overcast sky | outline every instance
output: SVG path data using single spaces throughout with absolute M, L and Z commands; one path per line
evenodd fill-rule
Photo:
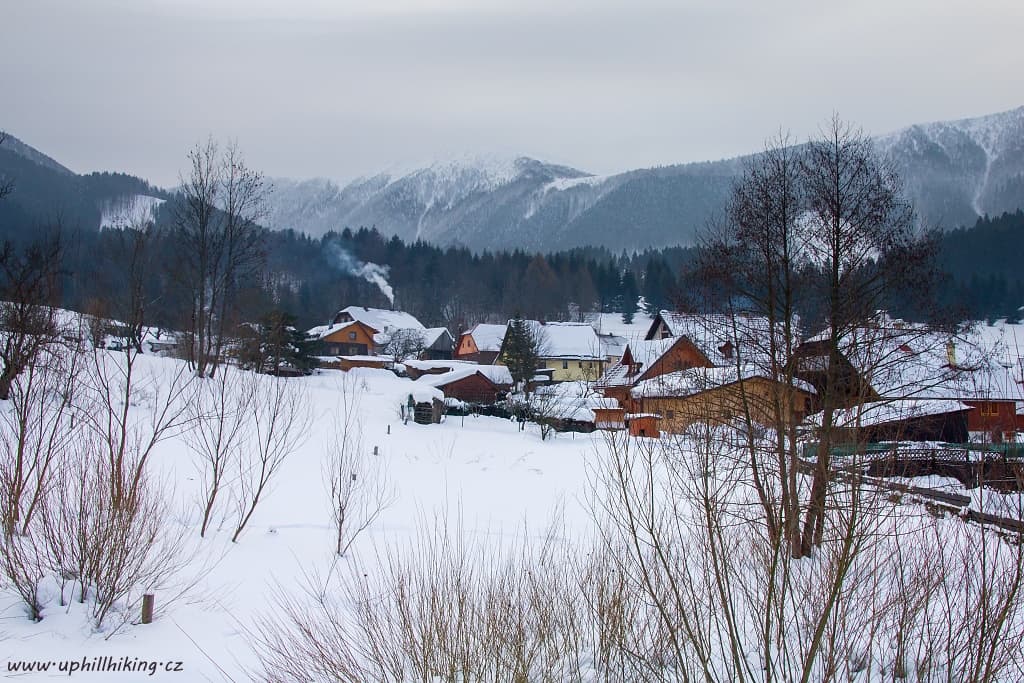
M 237 139 L 250 164 L 270 176 L 351 178 L 386 168 L 468 153 L 523 154 L 601 174 L 653 165 L 722 158 L 755 150 L 781 126 L 803 139 L 834 111 L 878 134 L 913 123 L 992 113 L 1024 105 L 1024 2 L 922 0 L 790 1 L 431 0 L 0 0 L 0 126 L 78 172 L 121 169 L 163 185 L 175 184 L 189 147 L 209 136 Z

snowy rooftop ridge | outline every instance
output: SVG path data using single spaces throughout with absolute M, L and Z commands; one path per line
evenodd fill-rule
M 401 311 L 360 306 L 349 306 L 339 311 L 335 318 L 348 316 L 382 333 L 387 333 L 397 330 L 409 329 L 422 331 L 426 330 L 425 326 L 411 314 Z
M 479 351 L 484 352 L 499 352 L 507 329 L 507 325 L 501 324 L 491 324 L 481 323 L 462 333 L 471 336 Z

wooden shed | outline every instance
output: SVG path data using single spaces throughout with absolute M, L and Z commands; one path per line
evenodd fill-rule
M 624 420 L 631 436 L 640 437 L 645 437 L 658 438 L 662 435 L 660 429 L 661 415 L 653 413 L 637 413 L 635 414 L 625 414 Z
M 473 404 L 492 404 L 496 401 L 505 393 L 504 389 L 493 381 L 474 365 L 450 371 L 441 375 L 429 375 L 423 376 L 417 381 L 441 390 L 446 397 Z

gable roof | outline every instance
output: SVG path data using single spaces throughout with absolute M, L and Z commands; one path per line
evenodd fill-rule
M 490 324 L 480 323 L 463 333 L 472 337 L 479 352 L 499 352 L 507 329 L 507 325 L 497 324 Z
M 589 323 L 553 322 L 544 324 L 534 320 L 526 321 L 538 336 L 541 344 L 539 356 L 543 358 L 550 358 L 580 360 L 603 360 L 603 346 L 596 332 Z
M 465 367 L 459 367 L 445 373 L 434 375 L 422 375 L 416 382 L 439 388 L 474 375 L 478 374 L 496 387 L 512 385 L 512 377 L 507 368 L 503 366 L 479 365 L 472 365 Z
M 684 339 L 680 337 L 667 337 L 663 339 L 634 341 L 627 344 L 618 363 L 611 366 L 598 381 L 598 386 L 608 387 L 615 386 L 629 386 L 642 379 L 650 368 L 671 349 Z M 630 371 L 635 365 L 636 371 L 632 373 Z
M 653 340 L 659 324 L 663 324 L 670 337 L 687 337 L 712 365 L 730 364 L 734 362 L 728 352 L 740 353 L 744 361 L 758 363 L 767 366 L 768 348 L 772 326 L 767 317 L 744 313 L 732 314 L 683 314 L 662 310 L 653 320 L 645 339 Z M 774 334 L 778 343 L 784 343 L 783 327 L 776 324 Z
M 956 334 L 932 330 L 924 326 L 892 319 L 881 313 L 875 323 L 855 328 L 843 335 L 839 342 L 841 353 L 860 376 L 882 399 L 905 399 L 1009 400 L 1024 401 L 1024 367 L 1010 363 L 1005 350 L 993 345 L 992 340 L 974 330 L 965 330 Z M 827 364 L 824 359 L 825 343 L 830 332 L 826 329 L 805 344 L 804 365 L 820 358 L 821 370 Z M 823 350 L 815 355 L 814 350 L 819 347 Z
M 366 325 L 381 333 L 389 333 L 396 330 L 405 329 L 426 330 L 425 326 L 411 314 L 401 311 L 355 306 L 348 306 L 337 313 L 335 317 L 336 322 L 345 315 Z
M 437 327 L 433 328 L 426 328 L 423 332 L 423 341 L 426 348 L 434 347 L 439 342 L 447 335 L 448 341 L 445 347 L 450 347 L 454 341 L 448 329 L 444 327 Z
M 368 335 L 372 335 L 375 331 L 374 329 L 357 321 L 349 321 L 335 324 L 318 326 L 310 329 L 306 332 L 307 338 L 318 339 L 323 339 L 338 332 L 350 327 L 361 326 L 366 330 Z

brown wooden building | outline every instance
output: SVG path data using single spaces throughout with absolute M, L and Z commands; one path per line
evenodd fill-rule
M 502 343 L 507 329 L 507 325 L 488 324 L 479 324 L 461 334 L 457 343 L 454 356 L 457 360 L 471 361 L 481 364 L 494 364 L 500 352 Z
M 719 424 L 741 419 L 765 426 L 775 426 L 779 418 L 787 425 L 801 422 L 811 406 L 814 393 L 810 386 L 789 387 L 783 383 L 764 376 L 747 376 L 737 379 L 734 370 L 727 368 L 696 368 L 667 375 L 640 383 L 632 391 L 631 409 L 637 412 L 658 414 L 662 417 L 661 431 L 679 433 L 695 423 Z M 781 416 L 776 413 L 776 402 L 783 408 Z
M 317 354 L 333 356 L 365 356 L 372 355 L 374 351 L 374 336 L 378 331 L 359 321 L 353 321 L 333 325 L 323 330 L 319 335 Z
M 469 403 L 480 404 L 492 404 L 505 395 L 508 387 L 503 387 L 493 381 L 478 368 L 470 366 L 453 370 L 439 375 L 423 375 L 417 381 L 421 383 L 441 390 L 445 396 Z

